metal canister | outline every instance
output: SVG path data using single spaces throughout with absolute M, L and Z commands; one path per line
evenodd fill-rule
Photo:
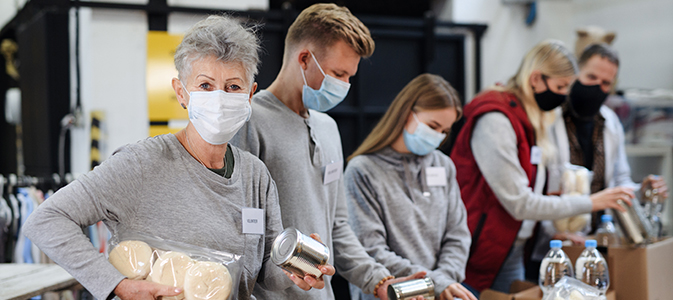
M 427 300 L 435 300 L 435 288 L 434 283 L 431 278 L 427 277 L 423 279 L 418 279 L 395 283 L 388 286 L 388 296 L 389 300 L 406 300 L 410 299 L 414 297 L 423 296 Z
M 323 273 L 318 269 L 318 266 L 326 264 L 329 259 L 330 254 L 327 246 L 291 227 L 288 227 L 275 238 L 272 248 L 271 257 L 272 262 L 289 272 L 290 272 L 301 278 L 309 274 L 319 278 Z

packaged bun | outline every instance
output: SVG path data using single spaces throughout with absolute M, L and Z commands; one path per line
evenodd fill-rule
M 564 218 L 562 219 L 554 220 L 553 222 L 554 226 L 557 230 L 561 232 L 565 232 L 568 231 L 569 218 Z
M 562 190 L 564 194 L 571 194 L 575 192 L 576 182 L 576 177 L 577 177 L 575 173 L 572 169 L 566 169 L 563 173 L 562 184 L 563 188 Z
M 121 241 L 109 254 L 109 261 L 120 273 L 130 279 L 145 279 L 150 272 L 152 253 L 152 248 L 145 242 L 133 240 Z
M 589 214 L 582 214 L 576 216 L 570 217 L 568 223 L 567 227 L 568 231 L 573 232 L 581 231 L 588 223 L 591 219 L 591 215 Z
M 589 171 L 585 168 L 581 168 L 576 171 L 575 170 L 576 180 L 576 184 L 575 191 L 580 194 L 583 195 L 590 195 L 591 180 Z
M 203 261 L 197 261 L 188 271 L 185 278 L 184 294 L 186 300 L 221 300 L 229 298 L 232 288 L 232 278 L 227 268 L 223 265 L 219 263 Z
M 185 277 L 188 270 L 194 265 L 194 261 L 186 254 L 175 251 L 168 251 L 158 257 L 152 267 L 149 278 L 152 282 L 182 288 L 184 288 Z M 183 293 L 174 297 L 163 297 L 164 300 L 180 300 L 185 298 Z

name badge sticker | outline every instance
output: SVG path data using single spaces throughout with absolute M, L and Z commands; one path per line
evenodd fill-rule
M 428 186 L 447 186 L 447 180 L 446 169 L 443 167 L 429 167 L 425 169 L 426 178 L 426 182 Z
M 325 168 L 323 182 L 324 186 L 330 183 L 339 179 L 343 171 L 343 164 L 340 160 L 339 162 L 335 162 L 328 164 Z
M 257 234 L 264 235 L 265 231 L 264 230 L 265 227 L 264 222 L 264 209 L 248 208 L 242 208 L 242 234 Z
M 542 160 L 542 153 L 541 149 L 537 146 L 532 146 L 531 149 L 530 156 L 530 160 L 531 164 L 536 165 L 540 164 Z

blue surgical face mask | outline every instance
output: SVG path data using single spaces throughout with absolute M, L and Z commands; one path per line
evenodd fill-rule
M 409 133 L 405 127 L 403 134 L 405 144 L 408 150 L 417 155 L 422 156 L 429 154 L 438 147 L 445 138 L 446 134 L 437 132 L 425 124 L 419 121 L 415 113 L 412 114 L 418 125 L 413 133 Z
M 312 52 L 309 51 L 313 59 L 321 72 L 324 76 L 320 89 L 317 91 L 308 86 L 303 69 L 302 70 L 302 75 L 304 82 L 302 98 L 305 107 L 311 109 L 322 112 L 326 112 L 337 105 L 345 99 L 350 87 L 350 83 L 347 83 L 329 75 L 325 74 Z

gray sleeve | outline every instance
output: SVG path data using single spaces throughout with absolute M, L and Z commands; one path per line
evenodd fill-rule
M 590 212 L 592 205 L 589 196 L 580 196 L 572 197 L 566 196 L 560 197 L 535 194 L 529 186 L 529 180 L 518 159 L 517 140 L 515 132 L 509 120 L 503 113 L 493 112 L 482 115 L 475 125 L 470 143 L 472 151 L 478 166 L 488 184 L 504 208 L 517 220 L 536 220 L 557 219 Z
M 387 230 L 382 220 L 383 213 L 378 198 L 377 194 L 369 178 L 363 170 L 367 165 L 359 164 L 357 160 L 352 160 L 346 170 L 344 177 L 348 204 L 349 220 L 353 230 L 370 256 L 383 265 L 393 274 L 412 274 L 416 272 L 423 271 L 430 273 L 430 270 L 422 266 L 413 264 L 410 260 L 398 255 L 388 247 L 387 236 Z
M 25 235 L 55 262 L 67 271 L 98 299 L 107 299 L 121 280 L 126 278 L 112 266 L 105 257 L 95 249 L 89 239 L 83 233 L 81 229 L 102 220 L 106 220 L 106 224 L 115 223 L 133 216 L 132 207 L 126 204 L 131 200 L 142 185 L 141 162 L 137 157 L 126 151 L 119 152 L 107 159 L 102 164 L 72 183 L 61 189 L 41 205 L 30 215 L 23 228 Z
M 294 284 L 285 274 L 280 267 L 276 265 L 271 261 L 270 256 L 271 251 L 274 240 L 283 229 L 276 185 L 267 170 L 268 182 L 269 184 L 261 188 L 267 189 L 259 195 L 265 195 L 267 199 L 264 199 L 266 205 L 265 209 L 266 213 L 265 228 L 265 246 L 263 262 L 259 275 L 256 282 L 263 288 L 270 291 L 284 290 L 294 285 Z
M 339 186 L 338 193 L 336 214 L 334 223 L 332 236 L 335 261 L 335 266 L 338 271 L 345 279 L 361 288 L 366 293 L 373 293 L 374 288 L 379 281 L 385 277 L 390 275 L 390 272 L 382 265 L 376 262 L 365 250 L 348 223 L 348 211 L 344 187 L 344 175 L 338 181 Z
M 458 282 L 462 282 L 465 278 L 465 270 L 469 254 L 469 250 L 471 243 L 471 235 L 467 223 L 467 211 L 461 198 L 460 189 L 456 179 L 456 169 L 453 163 L 448 166 L 449 182 L 449 212 L 452 212 L 448 217 L 447 223 L 441 245 L 437 268 L 428 274 L 434 280 L 436 287 L 436 293 L 437 297 L 451 284 Z

